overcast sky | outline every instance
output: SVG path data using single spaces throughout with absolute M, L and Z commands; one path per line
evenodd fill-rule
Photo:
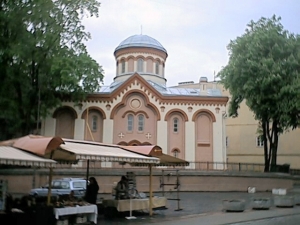
M 189 81 L 199 82 L 199 78 L 203 76 L 208 78 L 209 82 L 214 79 L 214 74 L 221 70 L 221 68 L 227 64 L 228 58 L 228 52 L 226 48 L 230 41 L 243 34 L 248 23 L 252 20 L 256 21 L 262 17 L 272 17 L 274 14 L 281 17 L 284 28 L 294 33 L 300 34 L 300 0 L 99 0 L 101 4 L 98 18 L 90 18 L 84 19 L 85 30 L 91 33 L 92 39 L 87 42 L 88 53 L 102 66 L 105 72 L 104 85 L 110 85 L 115 77 L 116 67 L 115 59 L 113 53 L 116 47 L 124 40 L 130 36 L 137 34 L 142 34 L 147 35 L 157 40 L 164 46 L 168 53 L 165 68 L 165 75 L 168 87 L 177 85 L 178 82 Z

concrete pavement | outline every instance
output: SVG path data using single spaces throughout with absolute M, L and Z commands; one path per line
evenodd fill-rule
M 152 224 L 154 223 L 158 225 L 181 225 L 185 224 L 192 225 L 222 225 L 242 223 L 250 221 L 256 221 L 269 218 L 281 217 L 283 216 L 300 215 L 300 206 L 297 206 L 293 208 L 272 208 L 269 210 L 247 210 L 243 212 L 233 213 L 221 212 L 211 213 L 207 213 L 195 215 L 191 215 L 179 217 L 179 218 L 161 221 L 157 220 L 150 221 L 142 224 Z
M 98 215 L 98 224 L 105 225 L 134 224 L 141 224 L 145 225 L 148 224 L 181 225 L 185 224 L 192 225 L 200 224 L 207 225 L 220 225 L 240 223 L 242 222 L 260 220 L 266 218 L 271 218 L 289 215 L 300 215 L 300 206 L 296 205 L 292 208 L 279 208 L 272 205 L 269 210 L 252 210 L 250 203 L 252 198 L 259 198 L 268 197 L 272 199 L 273 197 L 272 193 L 268 192 L 261 192 L 252 194 L 245 192 L 181 192 L 179 196 L 180 201 L 168 200 L 168 209 L 155 211 L 153 216 L 151 217 L 145 212 L 135 213 L 136 219 L 132 220 L 127 220 L 125 216 L 112 219 L 105 219 L 103 215 Z M 225 199 L 243 199 L 246 203 L 246 210 L 243 212 L 224 212 L 222 202 Z M 176 192 L 170 192 L 165 196 L 171 199 L 177 197 Z M 287 195 L 296 195 L 300 194 L 300 190 L 290 190 Z

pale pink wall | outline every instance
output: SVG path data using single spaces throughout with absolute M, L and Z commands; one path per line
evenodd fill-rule
M 64 109 L 60 109 L 56 114 L 56 128 L 55 135 L 60 137 L 73 139 L 74 137 L 74 127 L 75 119 L 72 112 L 66 108 L 62 108 Z
M 147 59 L 147 65 L 146 72 L 153 73 L 153 60 L 151 59 Z
M 128 61 L 128 72 L 134 72 L 134 59 L 132 58 L 131 57 Z
M 196 144 L 195 161 L 207 161 L 212 162 L 213 160 L 213 137 L 212 120 L 208 114 L 206 113 L 200 113 L 197 117 L 196 122 L 195 120 L 196 130 Z
M 141 143 L 145 143 L 156 144 L 156 130 L 157 116 L 154 109 L 150 106 L 146 104 L 145 97 L 139 93 L 130 94 L 126 100 L 124 105 L 119 106 L 118 110 L 114 111 L 117 113 L 113 117 L 114 122 L 113 137 L 113 143 L 116 144 L 125 142 L 129 143 L 136 140 Z M 128 114 L 132 114 L 134 117 L 134 127 L 132 132 L 127 130 L 127 118 Z M 144 130 L 141 132 L 137 130 L 138 126 L 138 115 L 140 114 L 144 115 Z M 148 133 L 152 136 L 147 139 L 147 133 Z M 122 137 L 120 136 L 121 132 L 124 136 Z

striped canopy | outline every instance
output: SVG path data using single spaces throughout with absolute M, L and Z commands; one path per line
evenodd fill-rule
M 55 167 L 56 165 L 56 161 L 50 159 L 46 159 L 27 152 L 10 146 L 0 146 L 0 164 L 3 165 L 9 165 L 26 166 L 41 167 L 46 168 Z

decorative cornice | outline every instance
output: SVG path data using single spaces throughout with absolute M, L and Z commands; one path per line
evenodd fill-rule
M 120 58 L 116 60 L 119 64 L 120 63 L 123 61 L 128 62 L 130 58 L 131 60 L 132 58 L 135 62 L 136 61 L 140 58 L 144 59 L 145 61 L 149 59 L 151 59 L 154 63 L 157 62 L 162 65 L 165 62 L 159 58 L 155 58 L 152 56 L 144 56 L 142 55 L 134 56 L 131 55 L 127 57 L 123 56 Z
M 156 55 L 166 60 L 167 56 L 168 55 L 164 52 L 160 50 L 152 48 L 140 47 L 131 47 L 127 48 L 121 49 L 114 53 L 116 59 L 121 56 L 127 54 L 132 54 L 136 53 L 145 54 L 151 54 Z

